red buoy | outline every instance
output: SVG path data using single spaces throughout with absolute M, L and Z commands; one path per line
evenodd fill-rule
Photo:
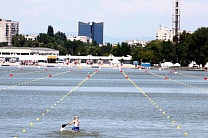
M 13 76 L 13 74 L 10 74 L 10 76 Z
M 207 77 L 204 77 L 204 80 L 208 80 Z
M 126 76 L 127 79 L 130 77 Z
M 50 74 L 47 76 L 52 77 L 52 75 Z

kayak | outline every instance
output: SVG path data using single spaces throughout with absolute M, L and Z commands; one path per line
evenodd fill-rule
M 63 124 L 60 130 L 61 131 L 69 131 L 76 132 L 80 132 L 80 127 L 75 127 L 75 126 L 70 130 L 65 129 L 65 126 L 68 124 Z

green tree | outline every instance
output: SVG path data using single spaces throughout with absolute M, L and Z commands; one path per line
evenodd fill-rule
M 44 33 L 40 33 L 37 37 L 38 42 L 40 43 L 44 43 L 44 45 L 49 43 L 48 36 L 48 35 Z
M 120 53 L 119 56 L 126 56 L 131 54 L 131 49 L 129 45 L 127 43 L 123 42 L 122 41 L 120 49 Z
M 162 52 L 163 58 L 164 60 L 170 62 L 176 62 L 176 58 L 175 49 L 172 42 L 169 41 L 165 42 L 167 41 L 162 41 L 161 46 L 162 44 L 162 49 L 161 54 Z
M 51 37 L 54 37 L 54 31 L 52 26 L 50 24 L 48 27 L 47 35 Z
M 110 55 L 110 51 L 112 47 L 113 46 L 109 43 L 106 44 L 108 45 L 100 47 L 101 56 L 102 55 L 109 56 Z
M 183 66 L 187 66 L 189 64 L 190 60 L 188 57 L 188 44 L 191 40 L 191 34 L 186 32 L 187 31 L 183 31 L 183 32 L 180 36 L 180 41 L 179 43 L 175 45 L 176 55 L 177 60 L 175 60 Z
M 65 34 L 66 33 L 63 33 L 59 31 L 56 33 L 55 32 L 54 38 L 55 36 L 55 40 L 59 40 L 63 41 L 67 40 L 67 38 Z
M 163 46 L 162 45 L 163 41 L 158 40 L 154 40 L 154 41 L 149 42 L 145 48 L 144 49 L 152 51 L 153 54 L 151 62 L 153 63 L 151 64 L 156 64 L 162 62 L 163 60 L 163 53 L 162 55 Z
M 207 53 L 208 49 L 207 50 L 208 40 L 208 29 L 207 27 L 203 27 L 198 29 L 191 35 L 190 40 L 188 43 L 188 50 L 187 48 L 188 55 L 187 55 L 190 60 L 196 61 L 197 64 L 204 64 L 202 65 L 206 64 L 207 60 L 206 61 L 207 57 Z
M 18 47 L 25 47 L 26 43 L 25 37 L 24 36 L 20 34 L 21 35 L 17 34 L 16 35 L 12 37 L 12 45 Z

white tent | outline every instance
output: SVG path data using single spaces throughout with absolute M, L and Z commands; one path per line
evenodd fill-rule
M 170 62 L 164 62 L 166 63 L 162 63 L 161 66 L 163 69 L 168 68 L 173 66 L 174 65 Z
M 117 59 L 113 59 L 111 62 L 111 64 L 120 64 L 119 60 Z
M 182 66 L 178 63 L 173 64 L 174 67 L 178 67 Z
M 187 66 L 191 67 L 195 67 L 199 68 L 199 65 L 195 63 L 197 62 L 193 61 Z
M 208 68 L 208 61 L 205 65 L 206 68 Z

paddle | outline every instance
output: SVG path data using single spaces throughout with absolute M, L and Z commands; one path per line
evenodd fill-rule
M 63 124 L 62 127 L 63 128 L 67 126 L 69 124 Z

